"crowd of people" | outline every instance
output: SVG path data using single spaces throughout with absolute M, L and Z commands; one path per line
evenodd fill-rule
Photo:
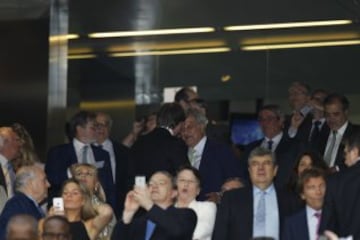
M 129 134 L 120 142 L 111 137 L 112 119 L 106 112 L 79 111 L 68 121 L 66 134 L 70 141 L 50 148 L 46 160 L 42 162 L 38 157 L 31 136 L 24 126 L 18 123 L 0 128 L 0 240 L 28 239 L 99 240 L 247 240 L 251 239 L 316 240 L 323 236 L 329 239 L 360 239 L 360 225 L 357 220 L 360 212 L 360 162 L 360 127 L 348 120 L 350 104 L 346 96 L 318 89 L 313 91 L 305 83 L 293 82 L 289 88 L 289 102 L 292 112 L 286 116 L 277 104 L 268 104 L 261 106 L 257 114 L 260 127 L 264 137 L 249 144 L 240 152 L 235 153 L 231 145 L 225 143 L 212 132 L 216 124 L 208 119 L 206 102 L 192 89 L 186 87 L 177 92 L 173 103 L 164 103 L 158 111 L 135 123 Z M 146 184 L 136 181 L 139 176 L 146 178 Z

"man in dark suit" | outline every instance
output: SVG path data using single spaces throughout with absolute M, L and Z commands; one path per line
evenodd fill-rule
M 188 208 L 175 208 L 173 205 L 174 198 L 176 197 L 176 191 L 173 177 L 167 172 L 161 171 L 153 174 L 148 183 L 148 187 L 144 186 L 135 186 L 134 189 L 127 194 L 125 204 L 122 220 L 117 222 L 111 239 L 116 240 L 120 239 L 143 240 L 191 240 L 196 225 L 197 219 L 195 212 Z M 141 206 L 146 212 L 138 217 L 135 216 Z
M 324 101 L 324 105 L 326 122 L 330 130 L 327 134 L 323 134 L 319 137 L 319 141 L 317 146 L 319 151 L 323 156 L 329 167 L 335 171 L 346 168 L 344 161 L 344 144 L 341 142 L 345 139 L 351 134 L 351 132 L 359 129 L 359 126 L 355 125 L 348 121 L 349 106 L 349 102 L 347 98 L 343 95 L 334 93 L 327 96 Z
M 16 194 L 12 198 L 8 200 L 0 216 L 0 238 L 1 240 L 5 239 L 5 232 L 6 226 L 11 217 L 20 214 L 27 214 L 32 216 L 38 220 L 43 217 L 46 217 L 39 205 L 47 196 L 47 192 L 49 185 L 49 183 L 44 172 L 40 167 L 36 166 L 26 166 L 19 169 L 17 173 L 15 182 L 16 188 Z
M 261 147 L 269 149 L 274 152 L 276 157 L 278 168 L 277 174 L 275 179 L 275 183 L 278 187 L 282 188 L 286 186 L 289 181 L 293 169 L 295 164 L 297 155 L 305 148 L 300 142 L 295 139 L 290 139 L 283 131 L 283 124 L 284 118 L 283 114 L 280 110 L 280 108 L 276 105 L 269 104 L 264 106 L 259 110 L 258 117 L 261 129 L 265 137 L 263 139 L 253 142 L 246 146 L 245 150 L 241 159 L 241 164 L 245 165 L 247 170 L 247 166 L 249 154 L 254 148 L 261 146 Z
M 288 90 L 288 98 L 290 106 L 293 112 L 288 116 L 286 118 L 284 124 L 284 132 L 291 138 L 295 138 L 300 141 L 306 142 L 309 136 L 309 131 L 312 125 L 313 116 L 311 112 L 310 100 L 311 96 L 311 91 L 310 86 L 302 82 L 293 82 Z
M 206 134 L 207 118 L 202 112 L 197 109 L 188 109 L 183 135 L 183 139 L 188 147 L 188 156 L 193 167 L 199 169 L 201 176 L 201 191 L 199 195 L 199 200 L 203 200 L 214 197 L 215 193 L 220 192 L 222 184 L 224 183 L 226 179 L 233 177 L 243 177 L 240 168 L 240 164 L 236 158 L 230 147 L 222 143 L 219 143 L 211 139 L 207 138 Z
M 49 193 L 49 204 L 52 205 L 51 198 L 58 195 L 63 181 L 70 177 L 69 167 L 75 163 L 87 163 L 92 164 L 98 168 L 99 178 L 106 195 L 107 202 L 115 209 L 115 199 L 113 179 L 112 174 L 109 155 L 106 151 L 98 147 L 92 145 L 96 140 L 95 114 L 87 111 L 80 111 L 71 118 L 69 125 L 69 134 L 72 142 L 56 146 L 50 149 L 48 153 L 48 157 L 45 166 L 45 171 L 51 185 Z
M 341 171 L 330 176 L 328 179 L 320 227 L 320 232 L 327 230 L 331 230 L 341 237 L 345 237 L 352 235 L 353 239 L 360 239 L 360 191 L 359 193 L 360 185 L 360 130 L 355 130 L 345 140 L 345 163 L 348 168 Z
M 112 174 L 115 186 L 116 208 L 115 206 L 114 211 L 117 217 L 120 218 L 122 211 L 126 194 L 128 190 L 127 173 L 128 168 L 129 148 L 125 147 L 125 146 L 110 138 L 111 130 L 113 122 L 111 117 L 107 114 L 99 111 L 96 115 L 96 141 L 95 145 L 100 147 L 108 152 L 110 156 L 110 159 Z
M 167 171 L 174 175 L 175 175 L 176 171 L 181 165 L 188 164 L 188 161 L 186 153 L 186 146 L 181 139 L 174 137 L 181 131 L 185 117 L 184 111 L 178 103 L 165 103 L 160 109 L 157 116 L 157 128 L 145 135 L 140 137 L 131 148 L 130 153 L 129 165 L 130 167 L 129 173 L 130 179 L 129 179 L 131 186 L 136 175 L 143 175 L 147 177 L 147 179 L 155 172 L 161 170 Z
M 319 236 L 318 235 L 318 231 L 321 215 L 321 211 L 323 204 L 326 186 L 325 177 L 323 170 L 313 168 L 305 170 L 301 175 L 299 179 L 299 190 L 301 194 L 301 198 L 306 202 L 306 206 L 298 212 L 291 216 L 285 219 L 284 229 L 283 231 L 282 240 L 317 240 Z
M 270 150 L 258 147 L 251 152 L 249 158 L 249 172 L 252 185 L 242 188 L 225 192 L 218 210 L 212 240 L 247 240 L 253 237 L 271 237 L 275 239 L 279 239 L 283 220 L 284 217 L 292 213 L 297 209 L 296 201 L 293 197 L 288 195 L 284 192 L 279 190 L 274 186 L 273 181 L 277 171 L 276 159 L 274 155 Z

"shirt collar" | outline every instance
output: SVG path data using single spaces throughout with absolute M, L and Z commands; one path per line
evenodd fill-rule
M 271 139 L 270 139 L 266 137 L 265 138 L 266 141 L 272 140 L 275 145 L 280 142 L 281 138 L 282 138 L 283 134 L 281 131 L 279 134 L 275 136 Z
M 80 149 L 86 145 L 88 145 L 84 143 L 75 138 L 73 140 L 73 143 L 76 149 Z
M 306 211 L 308 216 L 314 216 L 315 213 L 321 213 L 321 208 L 320 210 L 316 210 L 312 208 L 308 205 L 306 205 Z
M 253 187 L 253 192 L 255 195 L 260 193 L 265 192 L 266 194 L 273 193 L 271 192 L 275 191 L 275 189 L 273 183 L 264 190 L 262 190 L 256 186 L 254 184 Z
M 195 153 L 199 153 L 202 154 L 202 153 L 204 149 L 207 138 L 205 135 L 194 147 L 193 149 L 197 152 Z
M 0 163 L 2 167 L 6 168 L 8 163 L 8 161 L 1 153 L 0 156 Z
M 347 121 L 337 130 L 337 134 L 343 135 L 348 125 L 348 121 Z

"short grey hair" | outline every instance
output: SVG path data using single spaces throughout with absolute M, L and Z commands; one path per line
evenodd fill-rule
M 274 165 L 277 165 L 277 163 L 275 155 L 272 151 L 266 148 L 261 147 L 257 147 L 251 151 L 248 158 L 248 164 L 250 165 L 251 160 L 255 157 L 270 156 Z
M 22 190 L 24 186 L 26 186 L 29 181 L 35 179 L 39 169 L 40 168 L 34 165 L 30 165 L 32 166 L 24 166 L 20 168 L 16 174 L 15 185 L 15 190 Z
M 194 108 L 189 108 L 186 113 L 186 117 L 193 117 L 197 123 L 205 126 L 208 124 L 208 120 L 206 116 L 199 110 Z

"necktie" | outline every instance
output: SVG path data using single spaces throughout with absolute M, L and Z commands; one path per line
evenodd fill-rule
M 270 151 L 272 151 L 273 141 L 271 140 L 270 139 L 267 143 L 268 146 L 267 146 Z
M 316 239 L 318 239 L 318 232 L 320 224 L 321 217 L 321 213 L 319 212 L 315 212 L 314 214 L 314 218 L 315 216 L 317 218 L 316 233 Z
M 325 162 L 328 164 L 329 167 L 331 165 L 332 155 L 335 145 L 336 141 L 336 136 L 337 132 L 335 131 L 333 131 L 332 134 L 332 138 L 328 148 L 324 156 L 324 158 Z
M 84 145 L 82 149 L 82 163 L 89 163 L 88 156 L 87 157 L 88 153 L 88 149 L 89 147 L 88 145 Z
M 254 235 L 255 236 L 265 236 L 265 221 L 266 209 L 265 200 L 266 192 L 264 191 L 262 191 L 259 199 L 257 209 L 255 214 Z
M 156 224 L 150 220 L 147 220 L 147 223 L 145 236 L 145 240 L 149 240 L 151 237 L 153 233 L 156 226 Z
M 14 170 L 10 162 L 8 162 L 6 166 L 7 166 L 7 174 L 8 178 L 7 187 L 8 197 L 9 197 L 13 196 L 14 192 L 14 186 L 15 178 L 16 178 Z
M 310 139 L 310 143 L 315 143 L 319 135 L 320 131 L 320 129 L 321 121 L 316 121 L 313 123 L 313 127 L 310 138 L 309 141 Z
M 189 160 L 191 165 L 193 166 L 195 165 L 196 157 L 196 150 L 193 148 L 189 148 L 188 155 Z

